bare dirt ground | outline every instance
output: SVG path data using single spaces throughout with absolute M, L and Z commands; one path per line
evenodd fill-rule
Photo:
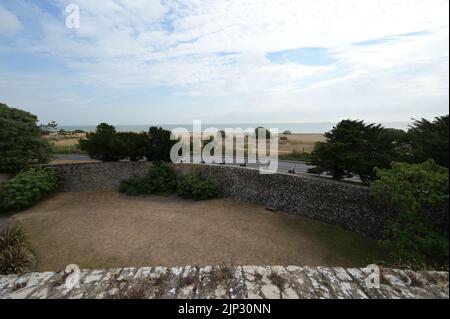
M 242 264 L 350 266 L 362 266 L 374 261 L 374 254 L 380 252 L 375 243 L 350 232 L 305 218 L 269 211 L 260 206 L 223 199 L 200 202 L 187 201 L 174 197 L 149 196 L 143 197 L 129 197 L 113 192 L 92 193 L 60 193 L 27 210 L 13 216 L 30 236 L 34 250 L 38 257 L 38 271 L 61 270 L 68 264 L 75 263 L 84 268 L 135 266 L 148 266 L 201 265 L 225 263 Z

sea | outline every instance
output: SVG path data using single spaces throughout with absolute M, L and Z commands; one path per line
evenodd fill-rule
M 317 123 L 216 123 L 214 124 L 202 123 L 202 130 L 209 128 L 216 128 L 220 130 L 224 130 L 227 128 L 242 128 L 242 129 L 262 127 L 269 129 L 277 128 L 279 133 L 290 131 L 291 133 L 304 134 L 322 134 L 331 130 L 336 124 L 331 122 L 319 122 Z M 114 125 L 117 131 L 126 132 L 135 132 L 148 131 L 149 127 L 156 126 L 170 131 L 176 128 L 184 128 L 191 132 L 193 131 L 193 123 L 189 124 L 151 124 L 129 125 Z M 63 129 L 67 131 L 82 130 L 86 132 L 90 132 L 95 131 L 96 125 L 62 125 L 57 128 L 59 129 Z M 381 122 L 380 124 L 387 128 L 392 128 L 406 130 L 413 122 Z

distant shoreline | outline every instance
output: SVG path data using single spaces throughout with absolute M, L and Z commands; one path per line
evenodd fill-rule
M 277 128 L 280 134 L 286 131 L 289 131 L 294 134 L 322 134 L 331 130 L 336 123 L 326 122 L 321 123 L 232 123 L 216 124 L 202 123 L 202 130 L 212 127 L 216 128 L 220 130 L 228 128 L 241 128 L 243 129 L 260 127 L 271 128 Z M 184 128 L 191 132 L 192 132 L 192 124 L 150 124 L 146 125 L 115 125 L 117 131 L 129 131 L 134 132 L 147 131 L 149 127 L 154 126 L 162 127 L 167 130 L 172 130 L 176 128 Z M 69 131 L 82 130 L 87 132 L 94 131 L 96 127 L 95 125 L 62 125 L 57 128 Z M 387 128 L 391 128 L 407 130 L 407 129 L 411 122 L 381 122 L 382 125 Z

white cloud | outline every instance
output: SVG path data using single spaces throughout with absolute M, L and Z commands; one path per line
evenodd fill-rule
M 12 36 L 16 34 L 19 30 L 21 27 L 20 21 L 18 19 L 15 15 L 4 8 L 0 5 L 0 35 L 7 36 Z
M 224 105 L 223 97 L 233 97 L 233 105 L 213 115 L 225 118 L 258 111 L 260 116 L 270 120 L 290 121 L 294 115 L 310 121 L 342 118 L 366 114 L 374 118 L 390 116 L 381 110 L 382 106 L 396 111 L 396 118 L 436 111 L 428 106 L 431 100 L 442 108 L 448 101 L 448 20 L 449 4 L 447 0 L 320 0 L 167 0 L 162 2 L 155 0 L 121 0 L 103 1 L 77 0 L 81 10 L 81 28 L 76 30 L 64 28 L 64 16 L 52 16 L 35 6 L 37 22 L 44 32 L 39 36 L 27 37 L 24 33 L 10 48 L 52 57 L 64 62 L 82 82 L 89 86 L 124 94 L 133 88 L 150 88 L 163 85 L 172 88 L 176 95 L 183 95 L 189 98 L 216 98 L 217 105 Z M 308 47 L 325 47 L 336 60 L 333 64 L 318 66 L 303 65 L 298 63 L 276 64 L 267 59 L 266 53 Z M 69 0 L 57 0 L 61 12 Z M 376 41 L 369 45 L 355 45 L 365 41 Z M 0 34 L 4 23 L 0 18 Z

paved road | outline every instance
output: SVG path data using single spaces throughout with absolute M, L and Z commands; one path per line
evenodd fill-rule
M 313 167 L 303 162 L 283 161 L 278 161 L 278 171 L 284 172 L 288 172 L 290 169 L 295 168 L 295 171 L 299 173 L 306 173 L 309 168 Z M 67 160 L 88 161 L 92 159 L 88 155 L 78 154 L 56 154 L 57 159 L 62 160 Z M 227 165 L 241 165 L 244 161 L 242 160 L 238 163 L 231 163 L 233 158 L 227 157 Z M 258 164 L 248 164 L 248 167 L 254 167 L 256 168 L 262 165 Z M 200 161 L 199 157 L 195 157 L 198 163 Z
M 296 173 L 307 173 L 308 169 L 315 166 L 308 165 L 304 162 L 284 161 L 278 161 L 278 171 L 286 173 L 290 170 L 294 168 Z M 88 155 L 78 154 L 59 154 L 55 157 L 60 160 L 67 160 L 88 161 L 92 159 Z M 231 163 L 233 158 L 227 158 L 230 163 L 227 163 L 227 165 L 232 165 L 237 166 L 244 161 L 242 159 L 240 163 Z M 261 166 L 260 164 L 248 164 L 247 167 L 257 168 Z M 360 182 L 359 178 L 354 177 L 354 178 L 345 179 L 354 182 Z M 199 161 L 199 157 L 196 157 L 197 161 Z M 329 176 L 321 175 L 324 177 L 328 177 Z

